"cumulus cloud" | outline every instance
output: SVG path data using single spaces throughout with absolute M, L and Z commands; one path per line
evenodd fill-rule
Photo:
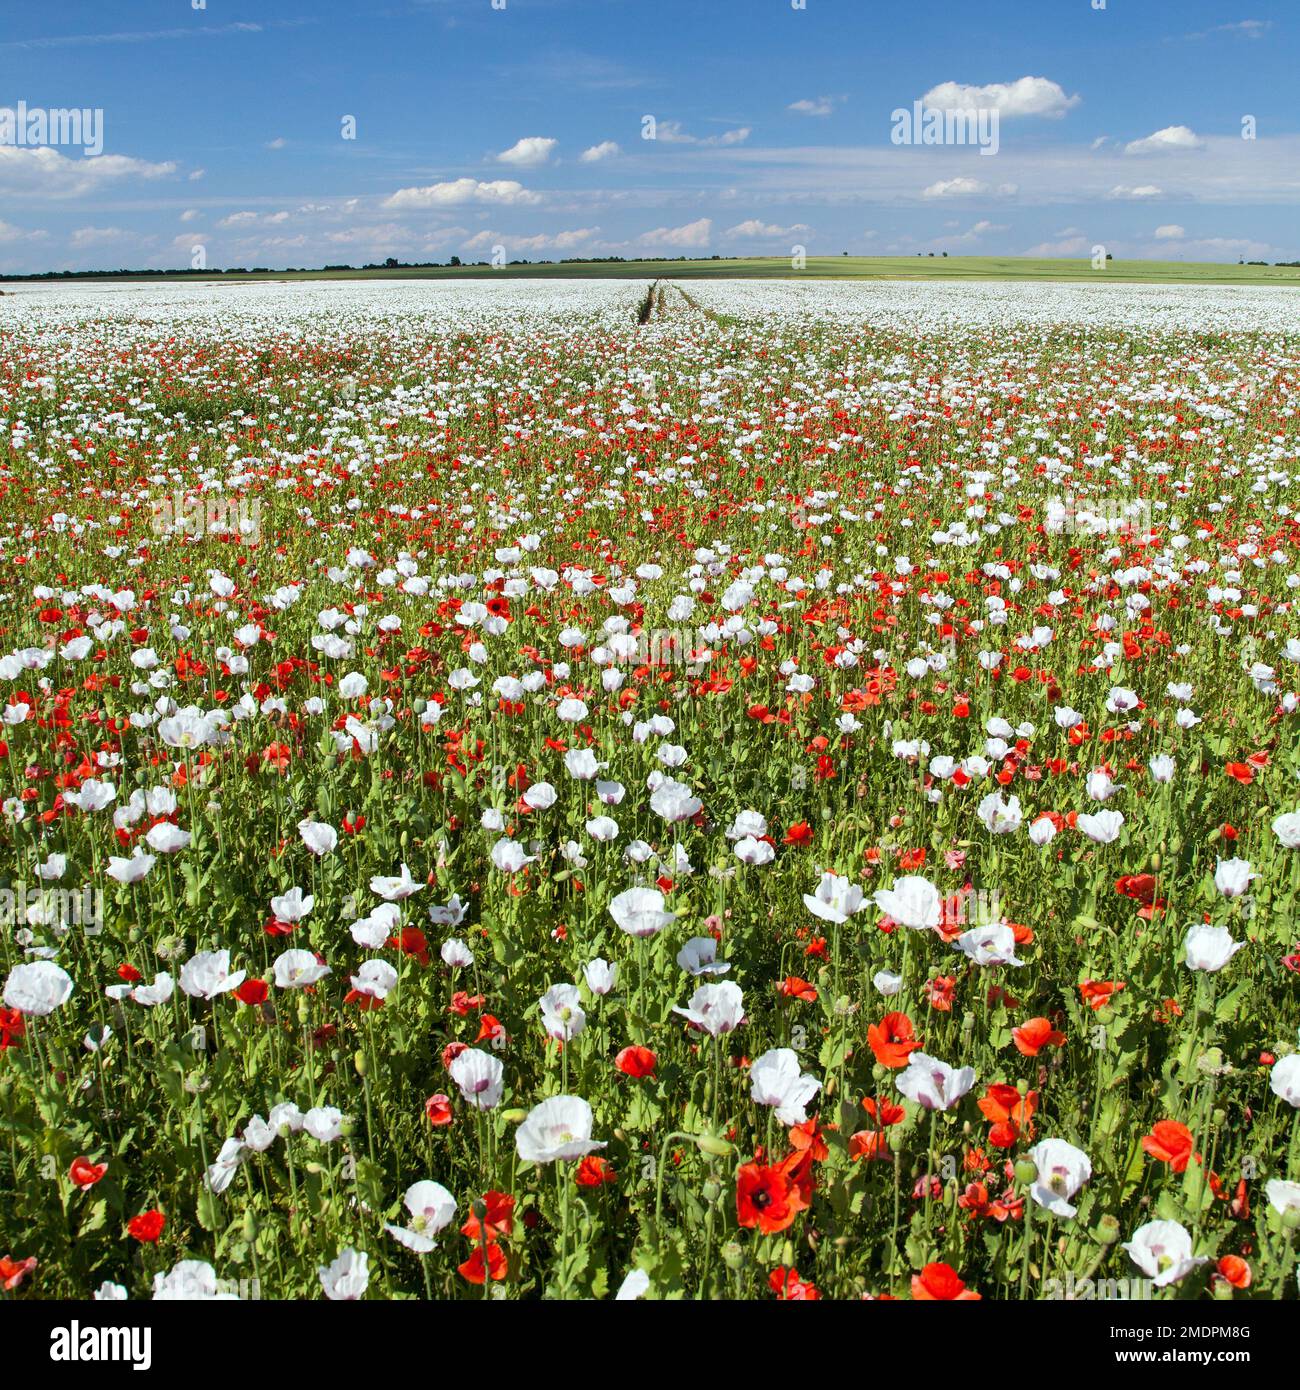
M 556 139 L 545 137 L 532 136 L 519 139 L 514 145 L 496 156 L 497 162 L 518 167 L 537 167 L 547 163 L 558 143 Z
M 1182 151 L 1199 150 L 1205 148 L 1205 141 L 1186 125 L 1178 125 L 1163 128 L 1144 138 L 1130 142 L 1125 147 L 1124 152 L 1130 155 L 1155 154 Z
M 938 181 L 926 187 L 922 192 L 922 197 L 928 199 L 953 198 L 983 196 L 1010 197 L 1017 193 L 1017 185 L 1008 183 L 994 186 L 970 177 L 961 176 L 950 179 Z
M 728 238 L 783 238 L 811 233 L 813 229 L 809 225 L 798 223 L 788 226 L 764 223 L 757 219 L 749 219 L 726 230 L 723 235 Z
M 490 249 L 497 245 L 503 246 L 509 256 L 524 252 L 553 250 L 561 252 L 573 250 L 589 242 L 600 233 L 600 227 L 595 226 L 565 230 L 555 233 L 543 233 L 521 236 L 489 230 L 480 231 L 460 243 L 463 250 L 479 250 Z
M 724 147 L 743 144 L 752 132 L 750 127 L 741 127 L 727 131 L 715 136 L 703 137 L 694 136 L 685 130 L 677 120 L 665 120 L 657 123 L 656 138 L 664 143 L 690 145 L 705 147 Z
M 70 238 L 71 247 L 82 249 L 96 246 L 117 244 L 132 238 L 133 234 L 123 228 L 86 226 L 73 231 Z
M 712 221 L 708 218 L 702 218 L 696 221 L 674 228 L 665 227 L 644 233 L 638 239 L 638 244 L 644 247 L 667 247 L 681 249 L 698 249 L 707 247 L 710 241 L 712 229 Z
M 77 197 L 100 190 L 113 182 L 133 178 L 153 180 L 175 174 L 176 166 L 173 162 L 153 163 L 121 155 L 104 155 L 88 158 L 81 156 L 67 157 L 50 147 L 23 147 L 0 144 L 0 194 L 57 198 Z
M 25 230 L 0 219 L 0 244 L 23 241 L 33 241 L 46 239 L 48 235 L 46 231 L 38 229 L 32 230 Z
M 607 140 L 592 146 L 583 151 L 579 160 L 584 163 L 596 163 L 616 156 L 621 153 L 621 148 L 616 142 Z
M 510 180 L 480 181 L 467 177 L 420 187 L 410 187 L 398 190 L 383 202 L 382 207 L 393 209 L 426 209 L 455 206 L 471 203 L 512 206 L 533 205 L 542 202 L 540 194 L 529 191 L 516 181 Z
M 1092 248 L 1087 238 L 1080 234 L 1076 234 L 1052 241 L 1044 242 L 1030 248 L 1024 253 L 1028 258 L 1057 258 L 1090 255 Z
M 1116 185 L 1106 195 L 1109 199 L 1120 200 L 1144 200 L 1163 196 L 1163 191 L 1160 187 L 1153 185 L 1140 185 L 1136 186 L 1122 185 Z
M 1026 76 L 1009 83 L 994 83 L 982 86 L 945 82 L 934 87 L 921 98 L 924 107 L 941 110 L 991 109 L 998 111 L 1001 117 L 1040 117 L 1058 119 L 1081 101 L 1079 95 L 1068 96 L 1059 84 L 1046 78 Z
M 818 97 L 818 98 L 798 100 L 789 104 L 787 110 L 797 114 L 813 117 L 826 117 L 832 114 L 837 98 L 829 96 Z
M 1180 224 L 1165 224 L 1156 228 L 1154 234 L 1158 240 L 1173 240 L 1182 239 L 1185 235 L 1185 229 Z

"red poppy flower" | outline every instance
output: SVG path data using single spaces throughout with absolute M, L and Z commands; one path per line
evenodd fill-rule
M 877 1025 L 869 1025 L 867 1032 L 868 1040 L 876 1059 L 881 1065 L 891 1068 L 901 1068 L 908 1065 L 910 1054 L 921 1046 L 920 1041 L 915 1038 L 911 1021 L 904 1012 L 891 1012 Z
M 779 991 L 783 996 L 796 998 L 808 1002 L 816 1002 L 818 995 L 816 988 L 810 983 L 800 977 L 792 975 L 786 977 L 779 987 Z
M 101 1180 L 107 1170 L 107 1164 L 92 1164 L 85 1156 L 79 1156 L 73 1160 L 69 1172 L 69 1178 L 72 1183 L 84 1192 Z
M 150 1209 L 130 1219 L 127 1226 L 129 1234 L 141 1243 L 154 1243 L 160 1238 L 166 1223 L 166 1215 L 155 1209 Z
M 24 1036 L 26 1026 L 22 1014 L 16 1009 L 0 1008 L 0 1052 L 12 1047 L 20 1045 L 20 1040 Z
M 483 1227 L 489 1241 L 501 1236 L 509 1236 L 512 1231 L 515 1200 L 512 1195 L 493 1190 L 485 1193 L 482 1199 L 484 1204 Z M 475 1241 L 480 1238 L 480 1218 L 473 1214 L 471 1207 L 471 1216 L 461 1228 L 463 1234 Z
M 819 1300 L 821 1296 L 815 1286 L 802 1280 L 794 1268 L 787 1269 L 782 1267 L 773 1270 L 769 1277 L 769 1286 L 781 1301 L 812 1301 Z
M 575 1179 L 578 1186 L 592 1188 L 614 1183 L 617 1175 L 610 1163 L 602 1156 L 589 1154 L 582 1159 L 577 1168 Z
M 814 1161 L 822 1162 L 830 1155 L 816 1115 L 804 1122 L 789 1129 L 788 1140 L 793 1150 L 801 1152 L 806 1150 Z
M 1090 1005 L 1095 1012 L 1109 1004 L 1111 996 L 1125 988 L 1125 982 L 1116 982 L 1088 980 L 1079 985 L 1082 1000 Z
M 0 1283 L 7 1292 L 20 1286 L 26 1275 L 36 1268 L 38 1260 L 34 1257 L 18 1260 L 7 1257 L 0 1257 Z
M 996 1148 L 1012 1148 L 1022 1133 L 1029 1139 L 1033 1136 L 1032 1116 L 1037 1108 L 1038 1093 L 1030 1090 L 1022 1097 L 1016 1087 L 1008 1084 L 992 1084 L 987 1089 L 985 1096 L 977 1102 L 979 1110 L 992 1125 L 988 1141 Z
M 1172 1120 L 1159 1120 L 1153 1127 L 1151 1134 L 1142 1138 L 1141 1147 L 1150 1156 L 1169 1165 L 1176 1174 L 1184 1172 L 1193 1156 L 1194 1140 L 1192 1133 L 1186 1125 Z
M 642 1046 L 633 1045 L 624 1048 L 616 1055 L 615 1064 L 618 1069 L 634 1079 L 641 1079 L 652 1076 L 657 1065 L 657 1056 L 653 1051 Z
M 803 847 L 811 844 L 813 837 L 813 832 L 810 826 L 804 821 L 800 821 L 789 826 L 783 840 L 783 844 L 799 847 Z
M 737 1218 L 740 1225 L 746 1228 L 758 1227 L 763 1234 L 776 1234 L 788 1228 L 802 1208 L 790 1176 L 779 1167 L 752 1163 L 741 1166 L 737 1174 Z
M 1066 1041 L 1065 1034 L 1053 1029 L 1049 1020 L 1041 1016 L 1028 1020 L 1022 1025 L 1011 1030 L 1014 1044 L 1023 1055 L 1035 1058 L 1044 1047 L 1052 1046 L 1061 1047 Z
M 450 1099 L 446 1094 L 437 1093 L 427 1098 L 425 1105 L 425 1113 L 432 1127 L 441 1127 L 451 1124 L 454 1118 Z
M 259 1006 L 267 1000 L 269 992 L 268 985 L 263 980 L 255 978 L 248 978 L 237 988 L 232 993 L 241 1003 L 251 1006 Z
M 1245 1289 L 1251 1286 L 1253 1276 L 1249 1264 L 1239 1256 L 1228 1255 L 1220 1258 L 1216 1266 L 1216 1273 L 1236 1289 Z
M 913 1299 L 919 1301 L 964 1301 L 979 1300 L 981 1295 L 967 1288 L 954 1269 L 945 1263 L 933 1263 L 925 1266 L 920 1273 L 912 1276 L 911 1284 Z
M 508 1271 L 508 1260 L 500 1245 L 495 1240 L 489 1240 L 486 1247 L 487 1251 L 486 1274 L 494 1282 L 500 1282 L 504 1280 Z M 476 1247 L 471 1257 L 458 1266 L 458 1271 L 471 1285 L 482 1285 L 485 1281 L 485 1266 L 483 1246 Z
M 1157 881 L 1155 876 L 1149 873 L 1122 876 L 1116 883 L 1115 891 L 1119 894 L 1149 906 L 1154 902 Z

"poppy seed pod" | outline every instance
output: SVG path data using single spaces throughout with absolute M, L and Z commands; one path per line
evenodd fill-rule
M 1300 1227 L 1300 1207 L 1294 1206 L 1288 1206 L 1281 1218 L 1283 1228 L 1289 1231 L 1293 1231 Z
M 1101 1216 L 1096 1233 L 1096 1239 L 1098 1243 L 1107 1246 L 1112 1245 L 1117 1242 L 1121 1233 L 1120 1223 L 1116 1217 L 1110 1214 Z
M 1036 1165 L 1028 1157 L 1023 1157 L 1016 1162 L 1014 1172 L 1017 1183 L 1027 1187 L 1037 1179 L 1038 1173 Z
M 709 1178 L 703 1185 L 701 1191 L 705 1202 L 711 1205 L 717 1202 L 722 1192 L 721 1184 L 715 1178 Z
M 746 1261 L 745 1249 L 735 1240 L 726 1242 L 722 1249 L 722 1256 L 724 1264 L 730 1269 L 737 1270 L 743 1267 Z

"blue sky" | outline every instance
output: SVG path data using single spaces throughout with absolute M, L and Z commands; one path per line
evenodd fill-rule
M 1024 254 L 1083 257 L 1102 244 L 1115 256 L 1224 261 L 1300 259 L 1300 7 L 1285 0 L 1105 0 L 993 0 L 890 5 L 867 0 L 651 0 L 447 0 L 278 0 L 274 7 L 231 0 L 135 0 L 128 5 L 68 0 L 56 7 L 6 5 L 0 30 L 0 108 L 102 110 L 103 154 L 88 157 L 76 144 L 36 147 L 0 133 L 0 272 L 129 266 L 186 267 L 200 245 L 209 265 L 309 266 L 382 260 L 486 260 L 499 245 L 510 259 L 590 255 L 827 254 Z M 891 113 L 921 100 L 925 108 L 997 111 L 997 146 L 893 144 Z

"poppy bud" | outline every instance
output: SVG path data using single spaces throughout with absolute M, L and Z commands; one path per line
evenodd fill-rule
M 251 1208 L 246 1208 L 243 1219 L 243 1234 L 245 1241 L 251 1244 L 255 1239 L 258 1231 L 256 1216 Z
M 1162 864 L 1162 858 L 1159 852 L 1153 852 L 1149 858 L 1149 869 L 1153 872 L 1159 872 Z
M 516 1108 L 500 1112 L 503 1119 L 508 1123 L 520 1123 L 527 1118 L 528 1111 L 524 1109 Z
M 793 1268 L 795 1261 L 795 1255 L 793 1242 L 787 1239 L 783 1244 L 781 1260 L 781 1264 L 788 1269 Z
M 1118 1241 L 1121 1231 L 1118 1219 L 1110 1213 L 1102 1216 L 1099 1222 L 1095 1236 L 1098 1243 L 1107 1246 L 1112 1245 Z
M 364 1052 L 359 1050 L 354 1054 L 354 1066 L 358 1076 L 364 1079 L 367 1075 L 368 1065 Z
M 733 1146 L 723 1138 L 708 1134 L 696 1136 L 697 1147 L 704 1153 L 718 1157 L 727 1157 L 733 1152 Z

